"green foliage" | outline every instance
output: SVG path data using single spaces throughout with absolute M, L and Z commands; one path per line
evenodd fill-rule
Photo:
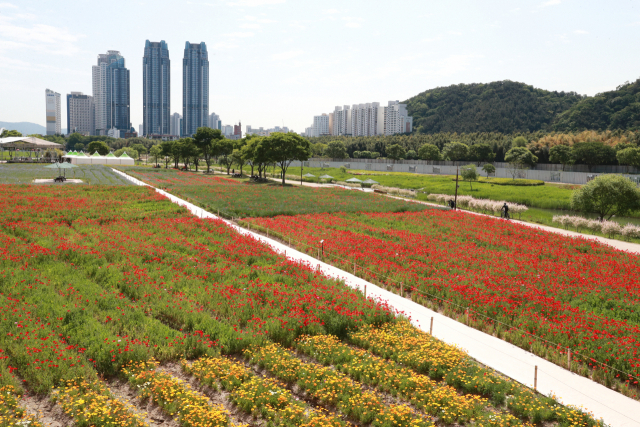
M 512 164 L 517 165 L 521 167 L 534 167 L 537 162 L 537 158 L 531 151 L 524 147 L 514 147 L 506 153 L 505 157 L 505 161 Z
M 600 93 L 592 97 L 585 98 L 558 116 L 553 126 L 555 130 L 562 131 L 601 130 L 613 130 L 620 129 L 631 130 L 640 129 L 640 78 L 632 83 L 628 82 L 616 88 L 616 90 Z
M 470 146 L 468 154 L 469 160 L 479 162 L 491 162 L 495 159 L 495 154 L 493 151 L 491 146 L 487 143 L 480 143 Z
M 522 136 L 517 136 L 519 137 L 514 138 L 512 142 L 512 148 L 515 147 L 526 147 L 528 143 L 527 139 L 526 138 Z
M 590 167 L 596 165 L 613 165 L 617 162 L 615 149 L 599 141 L 588 141 L 586 142 L 576 143 L 572 148 L 572 156 L 576 163 L 581 164 L 585 164 Z
M 271 151 L 270 158 L 281 168 L 282 187 L 285 183 L 286 172 L 293 160 L 305 161 L 309 158 L 311 151 L 309 142 L 295 133 L 282 133 L 276 132 L 265 138 L 262 142 L 267 145 Z
M 465 166 L 464 166 L 460 169 L 462 178 L 465 181 L 469 182 L 470 188 L 471 191 L 472 189 L 472 181 L 477 181 L 478 179 L 478 174 L 476 169 L 476 165 L 470 164 Z
M 406 157 L 406 153 L 403 147 L 398 144 L 394 144 L 387 147 L 386 146 L 386 151 L 387 157 L 391 159 L 396 160 L 402 159 Z
M 421 146 L 418 152 L 419 159 L 433 161 L 440 160 L 440 151 L 436 145 L 427 143 Z
M 154 159 L 154 163 L 157 165 L 158 164 L 158 160 L 162 155 L 162 149 L 161 145 L 158 144 L 151 147 L 149 152 L 150 156 Z
M 564 170 L 564 165 L 570 164 L 574 162 L 573 153 L 571 147 L 562 144 L 551 147 L 549 154 L 549 159 L 551 163 L 562 164 Z
M 370 159 L 376 159 L 380 157 L 380 153 L 367 151 L 363 151 L 354 151 L 353 153 L 353 157 L 355 158 Z
M 486 174 L 488 179 L 489 174 L 495 173 L 496 169 L 494 165 L 489 163 L 488 163 L 484 165 L 483 165 L 482 169 Z
M 493 132 L 510 133 L 536 131 L 548 129 L 556 116 L 579 102 L 583 97 L 575 93 L 553 92 L 535 88 L 526 84 L 506 80 L 483 84 L 462 84 L 428 90 L 413 97 L 406 101 L 409 115 L 413 116 L 414 130 L 420 133 L 459 132 Z
M 442 153 L 442 158 L 445 160 L 458 161 L 462 161 L 468 159 L 468 153 L 469 147 L 465 144 L 458 142 L 447 143 L 443 148 Z
M 45 168 L 43 164 L 4 164 L 0 166 L 0 184 L 29 184 L 35 179 L 50 179 L 55 178 L 58 174 L 58 170 Z M 67 178 L 81 179 L 85 183 L 93 186 L 98 185 L 125 186 L 132 185 L 131 182 L 117 174 L 110 167 L 103 165 L 78 165 L 78 168 L 69 169 L 64 172 Z
M 207 173 L 209 173 L 212 159 L 218 156 L 219 149 L 218 142 L 224 138 L 224 137 L 219 129 L 213 129 L 206 127 L 202 127 L 197 129 L 196 133 L 193 138 L 195 144 L 204 159 L 207 166 Z
M 345 158 L 349 158 L 349 155 L 345 146 L 341 141 L 332 141 L 328 143 L 326 149 L 324 150 L 324 154 L 326 157 L 340 159 Z
M 22 135 L 19 131 L 15 130 L 11 130 L 5 129 L 0 136 L 0 138 L 13 137 L 21 137 Z
M 138 143 L 130 145 L 130 147 L 139 153 L 139 155 L 144 154 L 146 154 L 148 151 L 146 147 L 143 144 Z
M 631 166 L 640 167 L 640 148 L 633 147 L 629 147 L 621 150 L 616 153 L 616 157 L 618 161 L 621 165 L 627 165 Z
M 105 142 L 101 141 L 93 141 L 88 144 L 87 149 L 91 155 L 97 151 L 100 155 L 106 155 L 110 152 L 110 148 L 109 147 Z
M 139 153 L 134 149 L 130 147 L 127 147 L 116 150 L 114 153 L 115 156 L 119 157 L 124 153 L 126 152 L 128 156 L 132 158 L 133 159 L 138 159 L 139 157 Z
M 618 216 L 624 216 L 635 210 L 640 209 L 640 192 L 632 181 L 627 178 L 617 175 L 608 174 L 598 176 L 583 187 L 573 193 L 571 200 L 571 209 L 587 213 L 596 213 L 600 219 L 610 219 L 613 215 Z
M 327 147 L 327 145 L 322 143 L 315 143 L 310 146 L 312 153 L 313 157 L 322 157 Z
M 412 150 L 408 150 L 406 153 L 406 158 L 410 160 L 413 160 L 418 159 L 418 155 L 417 155 L 416 151 Z
M 78 152 L 79 152 L 83 151 L 85 147 L 83 143 L 76 143 L 73 149 L 74 150 Z

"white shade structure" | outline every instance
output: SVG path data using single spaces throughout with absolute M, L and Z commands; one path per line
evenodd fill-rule
M 95 155 L 96 153 L 90 156 L 83 153 L 68 153 L 64 158 L 68 159 L 71 164 L 81 165 L 86 164 L 86 165 L 93 164 L 114 165 L 135 166 L 135 160 L 123 153 L 122 157 L 116 157 L 112 154 L 105 156 Z

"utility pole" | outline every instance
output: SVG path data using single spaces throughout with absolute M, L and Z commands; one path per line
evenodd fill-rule
M 459 169 L 457 166 L 456 173 L 456 182 L 455 195 L 454 206 L 454 210 L 457 210 L 457 199 L 458 185 L 458 181 Z

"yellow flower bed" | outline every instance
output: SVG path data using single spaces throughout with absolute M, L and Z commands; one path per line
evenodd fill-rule
M 296 342 L 296 347 L 301 351 L 325 364 L 333 364 L 340 370 L 356 380 L 376 387 L 381 390 L 392 394 L 401 396 L 429 414 L 439 417 L 444 423 L 465 422 L 479 416 L 487 405 L 487 400 L 478 396 L 461 396 L 454 388 L 430 379 L 394 362 L 377 357 L 366 351 L 352 348 L 332 336 L 326 335 L 300 337 Z
M 414 327 L 407 322 L 398 322 L 394 324 L 388 324 L 379 328 L 364 326 L 349 336 L 349 340 L 356 345 L 367 349 L 377 355 L 390 359 L 419 373 L 442 380 L 459 391 L 468 395 L 478 395 L 487 396 L 497 407 L 505 404 L 511 413 L 494 414 L 475 421 L 477 425 L 487 426 L 507 426 L 529 423 L 557 422 L 569 426 L 588 426 L 603 425 L 602 421 L 596 421 L 591 414 L 576 408 L 559 404 L 556 398 L 543 396 L 520 384 L 500 377 L 494 371 L 480 367 L 477 363 L 473 362 L 464 351 L 440 341 Z
M 135 362 L 122 369 L 130 383 L 137 388 L 141 397 L 150 399 L 160 407 L 163 411 L 177 420 L 180 425 L 187 427 L 224 427 L 229 425 L 229 413 L 220 405 L 213 405 L 207 397 L 193 390 L 190 386 L 179 379 L 165 373 L 156 370 L 157 363 L 152 360 L 148 362 Z
M 291 384 L 296 384 L 321 402 L 330 404 L 349 416 L 364 424 L 370 424 L 375 427 L 391 426 L 398 427 L 430 427 L 434 424 L 429 420 L 425 420 L 417 414 L 407 405 L 385 405 L 374 393 L 364 392 L 359 384 L 353 381 L 347 376 L 330 368 L 311 363 L 305 363 L 277 344 L 271 344 L 266 346 L 250 348 L 244 352 L 251 362 L 265 368 L 276 377 Z
M 18 426 L 41 427 L 43 425 L 32 416 L 27 414 L 24 408 L 19 405 L 19 399 L 22 392 L 12 385 L 5 385 L 0 388 L 0 427 Z
M 225 357 L 199 359 L 189 366 L 188 362 L 183 362 L 183 368 L 205 384 L 216 389 L 218 385 L 230 392 L 230 396 L 234 403 L 245 412 L 264 419 L 271 425 L 310 427 L 345 427 L 345 423 L 330 415 L 311 408 L 294 398 L 290 391 L 277 381 L 272 379 L 266 379 L 253 375 L 243 364 L 235 362 Z

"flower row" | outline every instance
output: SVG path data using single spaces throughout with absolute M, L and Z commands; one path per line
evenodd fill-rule
M 295 398 L 290 391 L 276 380 L 262 378 L 252 373 L 242 364 L 224 357 L 212 358 L 200 358 L 191 364 L 183 360 L 183 367 L 185 371 L 195 376 L 204 384 L 214 389 L 221 387 L 229 392 L 231 400 L 244 412 L 263 419 L 270 425 L 293 427 L 297 426 L 330 427 L 345 427 L 345 423 L 334 416 L 311 408 Z
M 296 384 L 314 398 L 325 404 L 338 408 L 342 412 L 358 422 L 364 424 L 370 424 L 375 427 L 391 426 L 404 427 L 421 427 L 434 426 L 431 421 L 422 417 L 405 404 L 384 404 L 378 396 L 371 392 L 363 391 L 359 384 L 351 380 L 345 375 L 330 368 L 311 363 L 303 362 L 290 352 L 275 343 L 266 346 L 247 349 L 244 353 L 250 362 L 266 369 L 277 378 L 289 384 Z
M 600 232 L 610 237 L 615 237 L 616 235 L 620 235 L 628 239 L 631 238 L 640 238 L 640 226 L 629 223 L 623 226 L 615 221 L 601 221 L 594 219 L 589 219 L 579 216 L 561 215 L 553 216 L 552 221 L 561 225 L 566 229 L 573 225 L 577 232 L 586 229 L 596 232 Z
M 418 374 L 394 362 L 377 357 L 366 351 L 352 348 L 331 336 L 302 336 L 296 343 L 296 349 L 324 364 L 330 364 L 356 380 L 377 388 L 382 391 L 401 396 L 427 413 L 438 417 L 447 424 L 458 421 L 467 422 L 481 414 L 487 403 L 486 399 L 479 396 L 460 396 L 455 389 L 442 383 L 438 383 L 426 376 Z
M 113 397 L 105 385 L 99 381 L 89 382 L 80 378 L 65 381 L 62 386 L 54 390 L 51 397 L 53 401 L 60 405 L 65 413 L 72 419 L 77 426 L 107 426 L 130 427 L 148 427 L 142 416 L 134 412 L 133 408 Z
M 496 405 L 505 403 L 512 415 L 522 420 L 538 424 L 542 422 L 558 422 L 564 425 L 592 426 L 597 425 L 590 415 L 581 410 L 560 405 L 553 399 L 536 394 L 529 389 L 513 381 L 507 380 L 490 370 L 480 367 L 455 347 L 443 343 L 405 322 L 398 323 L 377 328 L 373 327 L 364 327 L 350 334 L 349 338 L 352 343 L 367 349 L 373 353 L 390 359 L 419 373 L 441 378 L 447 383 L 466 394 L 478 394 L 489 397 Z M 339 353 L 342 359 L 346 358 L 344 354 L 351 355 L 354 351 L 343 344 L 330 343 L 328 347 L 324 341 L 324 347 L 313 346 L 311 351 L 321 351 L 335 359 Z M 418 354 L 424 351 L 433 354 L 433 349 L 438 353 L 447 355 L 451 353 L 458 355 L 454 363 L 433 364 L 428 362 L 429 356 L 426 364 Z
M 161 371 L 157 370 L 157 362 L 151 360 L 146 362 L 135 362 L 123 368 L 123 372 L 131 386 L 136 388 L 141 399 L 149 399 L 156 404 L 168 415 L 172 416 L 182 427 L 225 427 L 229 425 L 229 413 L 220 405 L 213 405 L 208 398 L 195 391 L 187 384 L 181 380 Z

